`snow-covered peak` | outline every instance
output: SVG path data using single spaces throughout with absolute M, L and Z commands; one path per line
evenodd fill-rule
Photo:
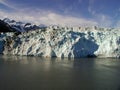
M 3 19 L 4 22 L 8 24 L 14 29 L 17 31 L 22 32 L 33 30 L 35 30 L 41 28 L 46 27 L 46 26 L 42 24 L 38 26 L 34 24 L 30 23 L 23 22 L 19 21 L 12 20 L 8 18 Z
M 12 21 L 8 18 L 4 18 L 3 21 L 7 23 L 11 22 Z

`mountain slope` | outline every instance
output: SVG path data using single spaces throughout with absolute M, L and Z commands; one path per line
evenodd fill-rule
M 45 25 L 40 25 L 38 26 L 34 24 L 22 22 L 8 19 L 9 18 L 5 18 L 4 20 L 3 18 L 3 22 L 7 23 L 8 25 L 14 29 L 19 32 L 23 32 L 27 31 L 34 30 L 41 28 L 46 27 Z
M 0 32 L 12 32 L 12 29 L 10 25 L 1 20 L 0 21 Z

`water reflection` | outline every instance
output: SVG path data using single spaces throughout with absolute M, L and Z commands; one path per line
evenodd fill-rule
M 1 71 L 0 78 L 0 88 L 11 89 L 11 88 L 14 89 L 20 88 L 21 89 L 29 89 L 29 90 L 33 89 L 51 90 L 55 89 L 60 90 L 72 89 L 78 90 L 82 89 L 86 90 L 90 89 L 94 90 L 98 89 L 103 90 L 103 89 L 112 90 L 119 90 L 120 84 L 120 77 L 119 79 L 120 73 L 120 59 L 102 59 L 92 58 L 70 59 L 66 58 L 62 59 L 58 58 L 45 58 L 35 57 L 17 56 L 0 56 L 0 73 Z

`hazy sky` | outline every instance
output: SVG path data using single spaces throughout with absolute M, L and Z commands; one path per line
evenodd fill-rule
M 31 22 L 42 24 L 53 24 L 70 25 L 74 25 L 72 26 L 81 25 L 96 25 L 104 27 L 120 27 L 120 0 L 0 0 L 0 17 L 1 19 L 5 18 L 9 18 L 22 21 Z

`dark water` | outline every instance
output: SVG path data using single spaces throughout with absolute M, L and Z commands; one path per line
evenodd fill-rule
M 11 56 L 13 57 L 7 56 L 0 56 L 0 90 L 120 90 L 120 59 L 91 59 L 86 58 L 73 60 L 66 59 L 62 59 L 54 58 L 54 59 L 35 57 L 19 57 Z

